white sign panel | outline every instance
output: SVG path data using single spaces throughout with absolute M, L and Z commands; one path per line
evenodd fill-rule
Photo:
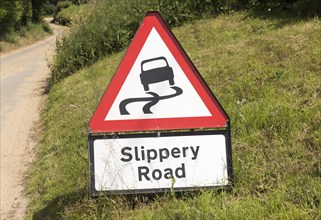
M 133 66 L 128 75 L 105 120 L 119 120 L 138 119 L 161 118 L 173 118 L 190 117 L 211 116 L 211 114 L 199 96 L 172 54 L 154 27 L 150 33 Z M 145 101 L 149 99 L 152 100 L 159 100 L 156 105 L 151 107 L 149 113 L 143 112 L 144 106 L 149 101 Z M 135 100 L 123 106 L 124 111 L 126 107 L 126 114 L 119 110 L 122 106 L 122 102 L 128 101 Z M 148 82 L 154 82 L 149 85 Z
M 135 137 L 108 139 L 100 138 L 93 140 L 92 154 L 93 158 L 93 177 L 94 187 L 96 191 L 143 190 L 174 188 L 211 187 L 228 185 L 228 167 L 226 137 L 224 134 L 208 134 L 206 135 L 163 136 L 159 137 Z

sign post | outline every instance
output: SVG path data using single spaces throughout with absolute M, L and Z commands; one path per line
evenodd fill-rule
M 91 195 L 95 196 L 102 192 L 113 194 L 128 194 L 162 192 L 169 189 L 177 191 L 195 190 L 199 188 L 230 187 L 232 183 L 232 173 L 231 142 L 229 120 L 228 116 L 195 67 L 167 25 L 158 12 L 149 12 L 144 19 L 89 123 L 89 146 L 90 180 Z

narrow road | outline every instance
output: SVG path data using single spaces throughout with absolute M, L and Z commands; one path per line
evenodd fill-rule
M 45 97 L 44 90 L 49 73 L 47 65 L 47 60 L 51 55 L 54 49 L 56 38 L 63 31 L 58 27 L 52 24 L 55 34 L 44 40 L 38 42 L 30 46 L 16 50 L 8 54 L 2 55 L 0 59 L 1 85 L 1 180 L 1 213 L 1 219 L 23 219 L 28 201 L 25 195 L 25 176 L 31 161 L 34 156 L 34 148 L 36 144 L 36 138 L 38 135 L 36 130 L 36 124 L 39 120 L 40 113 L 42 109 L 42 105 Z

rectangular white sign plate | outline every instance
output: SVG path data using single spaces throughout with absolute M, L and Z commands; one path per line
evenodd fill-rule
M 101 192 L 106 192 L 112 194 L 125 194 L 146 193 L 161 192 L 171 188 L 175 191 L 181 191 L 194 190 L 198 188 L 206 188 L 230 186 L 232 175 L 230 137 L 228 130 L 220 131 L 214 131 L 167 133 L 131 134 L 115 136 L 89 136 L 89 148 L 91 179 L 91 193 L 93 196 L 97 195 Z

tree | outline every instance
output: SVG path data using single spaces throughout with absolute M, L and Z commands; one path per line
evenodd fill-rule
M 20 27 L 20 22 L 23 15 L 23 1 L 21 0 L 12 1 L 10 0 L 4 0 L 0 1 L 0 35 L 2 36 L 4 33 L 13 31 L 18 28 Z
M 46 0 L 31 0 L 32 8 L 32 22 L 37 23 L 41 22 L 41 19 L 43 7 L 46 2 Z
M 0 35 L 1 37 L 8 33 L 19 30 L 23 26 L 27 25 L 31 21 L 35 23 L 41 22 L 42 8 L 46 0 L 0 0 Z

